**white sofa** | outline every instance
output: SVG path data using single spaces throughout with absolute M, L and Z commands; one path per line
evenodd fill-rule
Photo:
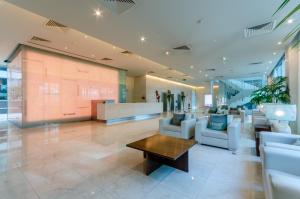
M 262 132 L 260 135 L 260 139 L 261 143 L 260 147 L 262 163 L 262 171 L 264 187 L 265 195 L 266 199 L 299 199 L 300 197 L 300 146 L 292 145 L 296 140 L 300 138 L 300 136 L 278 133 Z
M 168 118 L 163 118 L 159 120 L 159 128 L 160 134 L 176 137 L 180 138 L 189 139 L 195 135 L 195 129 L 196 119 L 190 119 L 182 121 L 180 126 L 178 126 L 170 124 L 172 118 L 166 117 Z
M 219 147 L 228 149 L 232 151 L 234 153 L 238 150 L 240 137 L 241 127 L 241 120 L 238 118 L 234 119 L 228 124 L 227 131 L 222 131 L 212 130 L 207 128 L 208 118 L 202 118 L 196 123 L 195 134 L 195 138 L 198 143 L 207 145 Z

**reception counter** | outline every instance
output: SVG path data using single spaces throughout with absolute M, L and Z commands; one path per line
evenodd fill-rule
M 106 123 L 107 124 L 111 124 L 123 122 L 133 120 L 137 120 L 148 119 L 159 116 L 163 111 L 163 104 L 161 103 L 98 103 L 97 106 L 97 119 Z

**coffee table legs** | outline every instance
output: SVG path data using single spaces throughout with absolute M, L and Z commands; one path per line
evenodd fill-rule
M 144 152 L 144 158 L 146 158 L 146 160 L 144 164 L 144 171 L 147 176 L 164 164 L 175 168 L 183 171 L 188 172 L 188 151 L 185 153 L 176 160 L 172 160 L 161 157 L 150 153 Z

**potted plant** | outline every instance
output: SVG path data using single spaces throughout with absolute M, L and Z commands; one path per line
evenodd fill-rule
M 167 101 L 167 111 L 169 112 L 170 111 L 171 103 L 171 97 L 172 95 L 170 90 L 167 90 L 167 95 L 166 93 Z
M 287 77 L 281 77 L 281 76 L 273 79 L 270 84 L 265 86 L 262 88 L 253 92 L 251 96 L 252 98 L 251 103 L 258 105 L 262 103 L 282 103 L 286 104 L 291 102 L 290 101 L 289 90 L 287 84 Z
M 185 109 L 184 105 L 186 96 L 185 95 L 183 91 L 181 92 L 181 96 L 182 108 L 183 106 L 182 110 L 184 111 L 184 107 Z

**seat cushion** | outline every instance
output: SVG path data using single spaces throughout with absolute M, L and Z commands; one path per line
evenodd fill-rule
M 265 142 L 265 146 L 270 147 L 278 148 L 287 149 L 289 150 L 300 151 L 300 146 L 293 145 L 291 144 L 286 144 L 274 142 Z
M 213 114 L 209 117 L 208 124 L 207 128 L 214 130 L 221 131 L 227 130 L 227 115 L 217 115 Z
M 270 121 L 271 125 L 272 132 L 276 132 L 283 133 L 291 134 L 291 129 L 289 125 L 290 124 L 284 123 L 275 122 L 271 122 Z
M 164 130 L 169 131 L 177 132 L 181 132 L 181 127 L 176 125 L 167 125 L 163 127 Z
M 171 122 L 171 126 L 172 125 L 180 126 L 182 121 L 185 119 L 185 114 L 184 113 L 180 114 L 178 113 L 174 113 L 173 115 L 173 119 L 172 117 L 170 124 Z
M 208 129 L 206 129 L 201 132 L 202 136 L 210 137 L 215 138 L 222 139 L 226 139 L 227 141 L 228 137 L 227 132 L 225 131 L 219 131 Z

